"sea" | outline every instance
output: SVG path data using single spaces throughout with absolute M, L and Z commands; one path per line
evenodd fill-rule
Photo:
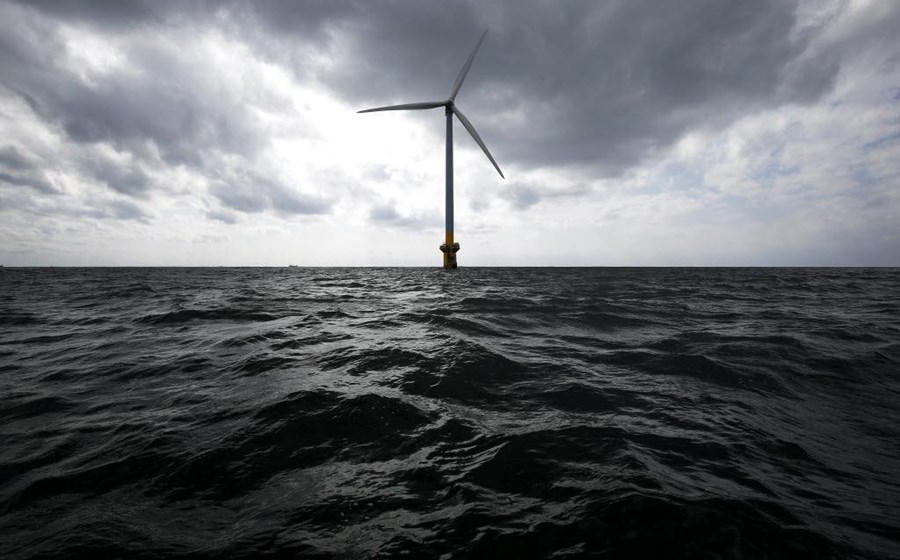
M 824 268 L 288 268 L 0 268 L 0 558 L 503 558 L 900 559 L 900 269 Z

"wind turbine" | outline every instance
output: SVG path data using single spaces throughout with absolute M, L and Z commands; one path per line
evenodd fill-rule
M 443 264 L 444 268 L 457 268 L 456 252 L 460 250 L 459 243 L 454 241 L 453 218 L 453 135 L 452 131 L 453 115 L 455 115 L 481 148 L 501 177 L 505 178 L 502 172 L 483 141 L 471 123 L 455 105 L 455 99 L 478 51 L 487 33 L 486 29 L 460 71 L 453 85 L 449 98 L 443 101 L 422 102 L 394 105 L 374 108 L 358 111 L 360 113 L 401 110 L 420 110 L 444 107 L 446 118 L 446 176 L 445 242 L 439 247 L 444 255 Z

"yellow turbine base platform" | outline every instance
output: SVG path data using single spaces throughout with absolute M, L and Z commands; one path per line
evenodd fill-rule
M 457 269 L 457 261 L 456 254 L 460 249 L 460 244 L 453 241 L 453 234 L 449 232 L 446 236 L 446 242 L 440 245 L 440 251 L 444 254 L 443 263 L 443 267 L 446 269 Z

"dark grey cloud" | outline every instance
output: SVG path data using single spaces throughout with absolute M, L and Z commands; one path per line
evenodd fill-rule
M 248 2 L 102 1 L 24 1 L 8 6 L 0 31 L 0 72 L 4 89 L 27 103 L 38 117 L 58 127 L 74 145 L 106 144 L 135 156 L 129 167 L 83 166 L 101 183 L 128 196 L 144 196 L 154 187 L 148 179 L 154 166 L 189 166 L 215 178 L 219 154 L 232 156 L 249 168 L 268 139 L 246 108 L 247 102 L 198 74 L 189 51 L 153 43 L 154 29 L 201 31 L 212 26 L 247 45 L 255 54 L 289 68 L 300 81 L 313 80 L 357 107 L 446 97 L 461 64 L 483 28 L 490 32 L 458 99 L 504 168 L 585 167 L 595 176 L 615 176 L 663 152 L 691 129 L 723 127 L 746 114 L 787 104 L 813 103 L 829 92 L 847 57 L 872 45 L 890 43 L 900 20 L 900 4 L 892 3 L 877 21 L 865 21 L 845 39 L 816 43 L 829 19 L 813 25 L 798 27 L 798 0 L 750 0 L 738 3 L 718 0 L 629 0 L 546 2 L 520 0 L 427 2 L 325 0 Z M 241 212 L 322 213 L 329 204 L 266 181 L 222 179 L 209 191 L 224 207 Z M 77 24 L 104 38 L 120 38 L 130 71 L 113 72 L 95 81 L 79 79 L 78 69 L 65 66 L 66 47 L 56 24 Z M 537 187 L 509 197 L 512 203 L 522 208 L 535 203 L 544 195 Z M 36 181 L 7 167 L 7 183 Z M 328 65 L 309 64 L 310 49 L 331 60 Z M 423 112 L 415 118 L 437 119 L 435 112 Z M 264 100 L 277 110 L 278 98 Z
M 86 158 L 83 164 L 84 171 L 97 181 L 106 185 L 112 190 L 122 194 L 134 197 L 146 197 L 150 186 L 150 179 L 146 173 L 139 164 L 120 164 L 94 158 Z
M 534 189 L 526 185 L 516 185 L 515 187 L 507 188 L 502 191 L 501 196 L 510 202 L 516 209 L 526 209 L 538 203 L 542 198 L 541 194 Z
M 330 213 L 331 204 L 328 200 L 315 196 L 298 192 L 284 185 L 258 175 L 243 176 L 239 174 L 226 181 L 219 181 L 210 188 L 210 193 L 224 208 L 243 213 L 257 213 L 270 210 L 282 215 L 311 215 Z M 235 223 L 221 219 L 222 213 L 214 217 L 227 223 Z
M 150 216 L 138 205 L 130 201 L 121 199 L 112 201 L 104 205 L 103 209 L 95 209 L 88 214 L 98 218 L 113 218 L 123 220 L 134 220 L 146 222 L 150 221 Z
M 92 196 L 82 200 L 60 193 L 54 197 L 39 197 L 27 191 L 17 190 L 0 189 L 0 209 L 7 210 L 13 210 L 21 214 L 40 217 L 56 217 L 60 216 L 72 218 L 78 220 L 86 218 L 102 220 L 125 220 L 149 223 L 153 220 L 153 214 L 145 209 L 141 204 L 128 199 L 103 197 L 101 201 Z
M 80 21 L 118 29 L 144 23 L 160 22 L 164 14 L 173 7 L 174 2 L 163 0 L 158 1 L 150 0 L 14 0 L 18 3 L 44 12 L 62 19 Z
M 564 188 L 556 187 L 552 188 L 535 181 L 514 180 L 504 184 L 498 192 L 499 197 L 511 204 L 514 208 L 522 210 L 532 207 L 545 199 L 578 197 L 587 193 L 590 189 L 587 184 L 578 184 L 570 185 Z
M 288 65 L 301 80 L 315 79 L 360 108 L 376 104 L 445 98 L 458 69 L 483 28 L 491 30 L 458 100 L 503 163 L 522 167 L 583 166 L 610 177 L 660 153 L 688 131 L 698 128 L 720 128 L 747 114 L 787 104 L 814 103 L 829 91 L 850 51 L 890 40 L 896 23 L 900 23 L 900 5 L 887 8 L 888 16 L 866 24 L 871 28 L 824 48 L 814 46 L 828 19 L 813 25 L 798 26 L 798 0 L 754 0 L 737 3 L 708 0 L 665 2 L 651 0 L 572 1 L 563 3 L 463 0 L 414 4 L 391 1 L 230 2 L 218 5 L 217 17 L 266 56 Z M 325 68 L 310 68 L 297 53 L 310 44 L 334 61 Z M 424 111 L 418 118 L 434 118 Z
M 788 0 L 757 0 L 737 3 L 708 0 L 661 2 L 653 0 L 616 0 L 605 2 L 512 2 L 432 4 L 412 10 L 394 3 L 378 4 L 347 23 L 355 50 L 326 80 L 361 105 L 445 97 L 455 75 L 482 27 L 492 29 L 458 100 L 501 160 L 527 166 L 588 165 L 608 174 L 617 174 L 669 145 L 687 131 L 700 126 L 723 126 L 746 113 L 783 104 L 813 102 L 829 90 L 840 66 L 836 60 L 802 62 L 814 32 L 796 33 L 796 2 Z M 501 118 L 511 110 L 522 118 Z
M 240 99 L 229 98 L 229 92 L 218 91 L 193 72 L 197 69 L 183 63 L 179 51 L 136 42 L 126 48 L 129 64 L 141 71 L 112 72 L 96 82 L 78 78 L 79 69 L 64 66 L 58 61 L 66 58 L 63 46 L 48 47 L 42 62 L 37 63 L 11 56 L 0 56 L 5 85 L 20 95 L 40 118 L 61 128 L 71 141 L 80 144 L 108 143 L 117 149 L 140 154 L 151 149 L 158 152 L 166 164 L 203 166 L 204 154 L 218 150 L 251 156 L 265 140 L 248 123 L 251 119 L 246 113 Z M 18 40 L 23 43 L 34 40 L 23 32 Z M 7 40 L 16 40 L 13 33 Z
M 236 224 L 238 221 L 237 215 L 232 212 L 227 211 L 223 210 L 211 210 L 206 213 L 206 217 L 212 220 L 221 222 L 230 225 Z
M 257 189 L 249 188 L 243 185 L 222 182 L 215 185 L 210 188 L 210 192 L 224 207 L 244 213 L 257 213 L 269 208 L 269 201 L 263 192 Z
M 0 149 L 0 165 L 8 169 L 18 171 L 31 169 L 33 166 L 28 158 L 23 155 L 15 146 L 7 146 Z
M 403 229 L 413 229 L 417 230 L 422 228 L 435 227 L 443 223 L 438 216 L 404 215 L 400 214 L 393 206 L 381 204 L 374 206 L 370 209 L 369 219 L 374 223 L 384 226 Z
M 373 221 L 384 222 L 394 222 L 401 218 L 400 216 L 394 207 L 390 206 L 379 206 L 371 208 L 370 217 Z
M 30 187 L 45 194 L 58 194 L 58 191 L 48 182 L 40 178 L 23 175 L 14 175 L 0 171 L 0 182 L 6 183 L 10 185 Z
M 43 194 L 54 195 L 59 193 L 58 189 L 48 180 L 33 158 L 27 156 L 14 146 L 6 146 L 0 150 L 0 182 L 10 185 L 30 187 Z
M 309 214 L 307 215 L 325 214 L 330 212 L 331 206 L 329 202 L 319 197 L 300 193 L 284 186 L 270 181 L 264 181 L 263 184 L 266 192 L 271 202 L 273 209 L 279 213 L 288 215 Z
M 154 170 L 187 166 L 207 175 L 209 169 L 215 169 L 222 154 L 251 162 L 267 139 L 246 109 L 246 100 L 221 85 L 192 50 L 154 39 L 153 25 L 176 29 L 201 23 L 200 16 L 210 12 L 201 5 L 171 2 L 23 2 L 20 6 L 10 5 L 1 6 L 3 22 L 0 26 L 0 68 L 3 90 L 24 101 L 35 116 L 61 131 L 69 141 L 69 153 L 82 176 L 113 191 L 133 197 L 148 197 L 155 187 L 148 176 Z M 81 32 L 93 33 L 99 42 L 114 42 L 125 58 L 124 66 L 85 80 L 82 68 L 71 62 L 75 54 L 64 38 L 63 25 L 78 25 Z M 29 175 L 6 173 L 4 182 L 31 186 L 49 194 L 53 187 L 33 173 Z M 98 159 L 90 148 L 102 144 L 127 157 Z M 46 154 L 35 163 L 45 169 L 59 169 L 61 154 Z M 7 163 L 12 163 L 13 154 L 6 154 Z
M 360 107 L 387 102 L 445 97 L 463 60 L 483 27 L 492 30 L 458 100 L 502 161 L 525 167 L 585 164 L 615 175 L 669 145 L 692 127 L 724 125 L 748 112 L 782 104 L 814 101 L 828 91 L 840 67 L 840 55 L 805 56 L 817 29 L 796 30 L 796 0 L 754 0 L 737 3 L 708 0 L 661 1 L 651 0 L 578 1 L 559 3 L 509 1 L 491 2 L 466 1 L 415 3 L 387 1 L 151 2 L 84 1 L 23 3 L 52 17 L 95 26 L 100 32 L 117 33 L 136 27 L 217 25 L 229 30 L 262 54 L 293 65 L 294 72 L 304 79 L 315 78 Z M 155 143 L 167 163 L 200 165 L 205 151 L 217 149 L 246 154 L 265 142 L 249 128 L 239 100 L 220 99 L 185 68 L 173 53 L 138 45 L 129 47 L 128 58 L 141 74 L 114 74 L 98 84 L 79 83 L 68 70 L 55 67 L 52 36 L 37 57 L 16 31 L 4 39 L 4 77 L 46 119 L 59 123 L 74 142 L 107 142 L 133 150 L 145 142 Z M 327 69 L 309 69 L 296 54 L 302 45 L 311 45 L 336 58 Z M 503 118 L 511 111 L 522 118 Z

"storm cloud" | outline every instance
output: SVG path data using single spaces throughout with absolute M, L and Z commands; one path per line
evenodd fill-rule
M 889 121 L 900 83 L 889 78 L 897 66 L 900 7 L 892 2 L 863 7 L 851 2 L 681 0 L 624 0 L 559 2 L 477 1 L 427 2 L 289 1 L 235 2 L 128 1 L 12 2 L 0 6 L 0 74 L 5 143 L 0 149 L 0 186 L 12 201 L 14 189 L 28 189 L 28 197 L 60 197 L 80 206 L 97 204 L 96 219 L 156 220 L 164 203 L 194 209 L 199 219 L 228 228 L 242 223 L 240 216 L 270 216 L 281 219 L 343 222 L 352 215 L 378 226 L 425 230 L 438 207 L 421 199 L 400 207 L 392 202 L 417 196 L 398 184 L 419 184 L 425 178 L 412 170 L 377 169 L 378 182 L 366 183 L 374 162 L 345 163 L 348 156 L 361 157 L 352 129 L 334 127 L 344 113 L 375 105 L 445 98 L 464 58 L 483 29 L 489 36 L 457 99 L 513 181 L 502 187 L 485 187 L 471 191 L 471 208 L 527 211 L 592 196 L 604 188 L 611 194 L 655 173 L 684 183 L 682 192 L 703 188 L 749 196 L 761 184 L 778 185 L 799 179 L 792 143 L 776 154 L 758 150 L 751 183 L 738 189 L 740 172 L 718 166 L 712 159 L 734 156 L 733 131 L 759 118 L 772 127 L 777 114 L 812 114 L 833 106 L 849 76 L 875 73 L 872 89 L 853 94 L 880 104 Z M 885 153 L 897 152 L 887 124 L 859 153 L 853 185 L 865 184 L 871 198 L 896 203 L 887 186 L 897 179 Z M 439 157 L 440 117 L 425 111 L 403 117 L 419 126 Z M 8 209 L 20 212 L 57 206 L 38 203 Z M 703 161 L 695 139 L 715 142 L 703 146 Z

